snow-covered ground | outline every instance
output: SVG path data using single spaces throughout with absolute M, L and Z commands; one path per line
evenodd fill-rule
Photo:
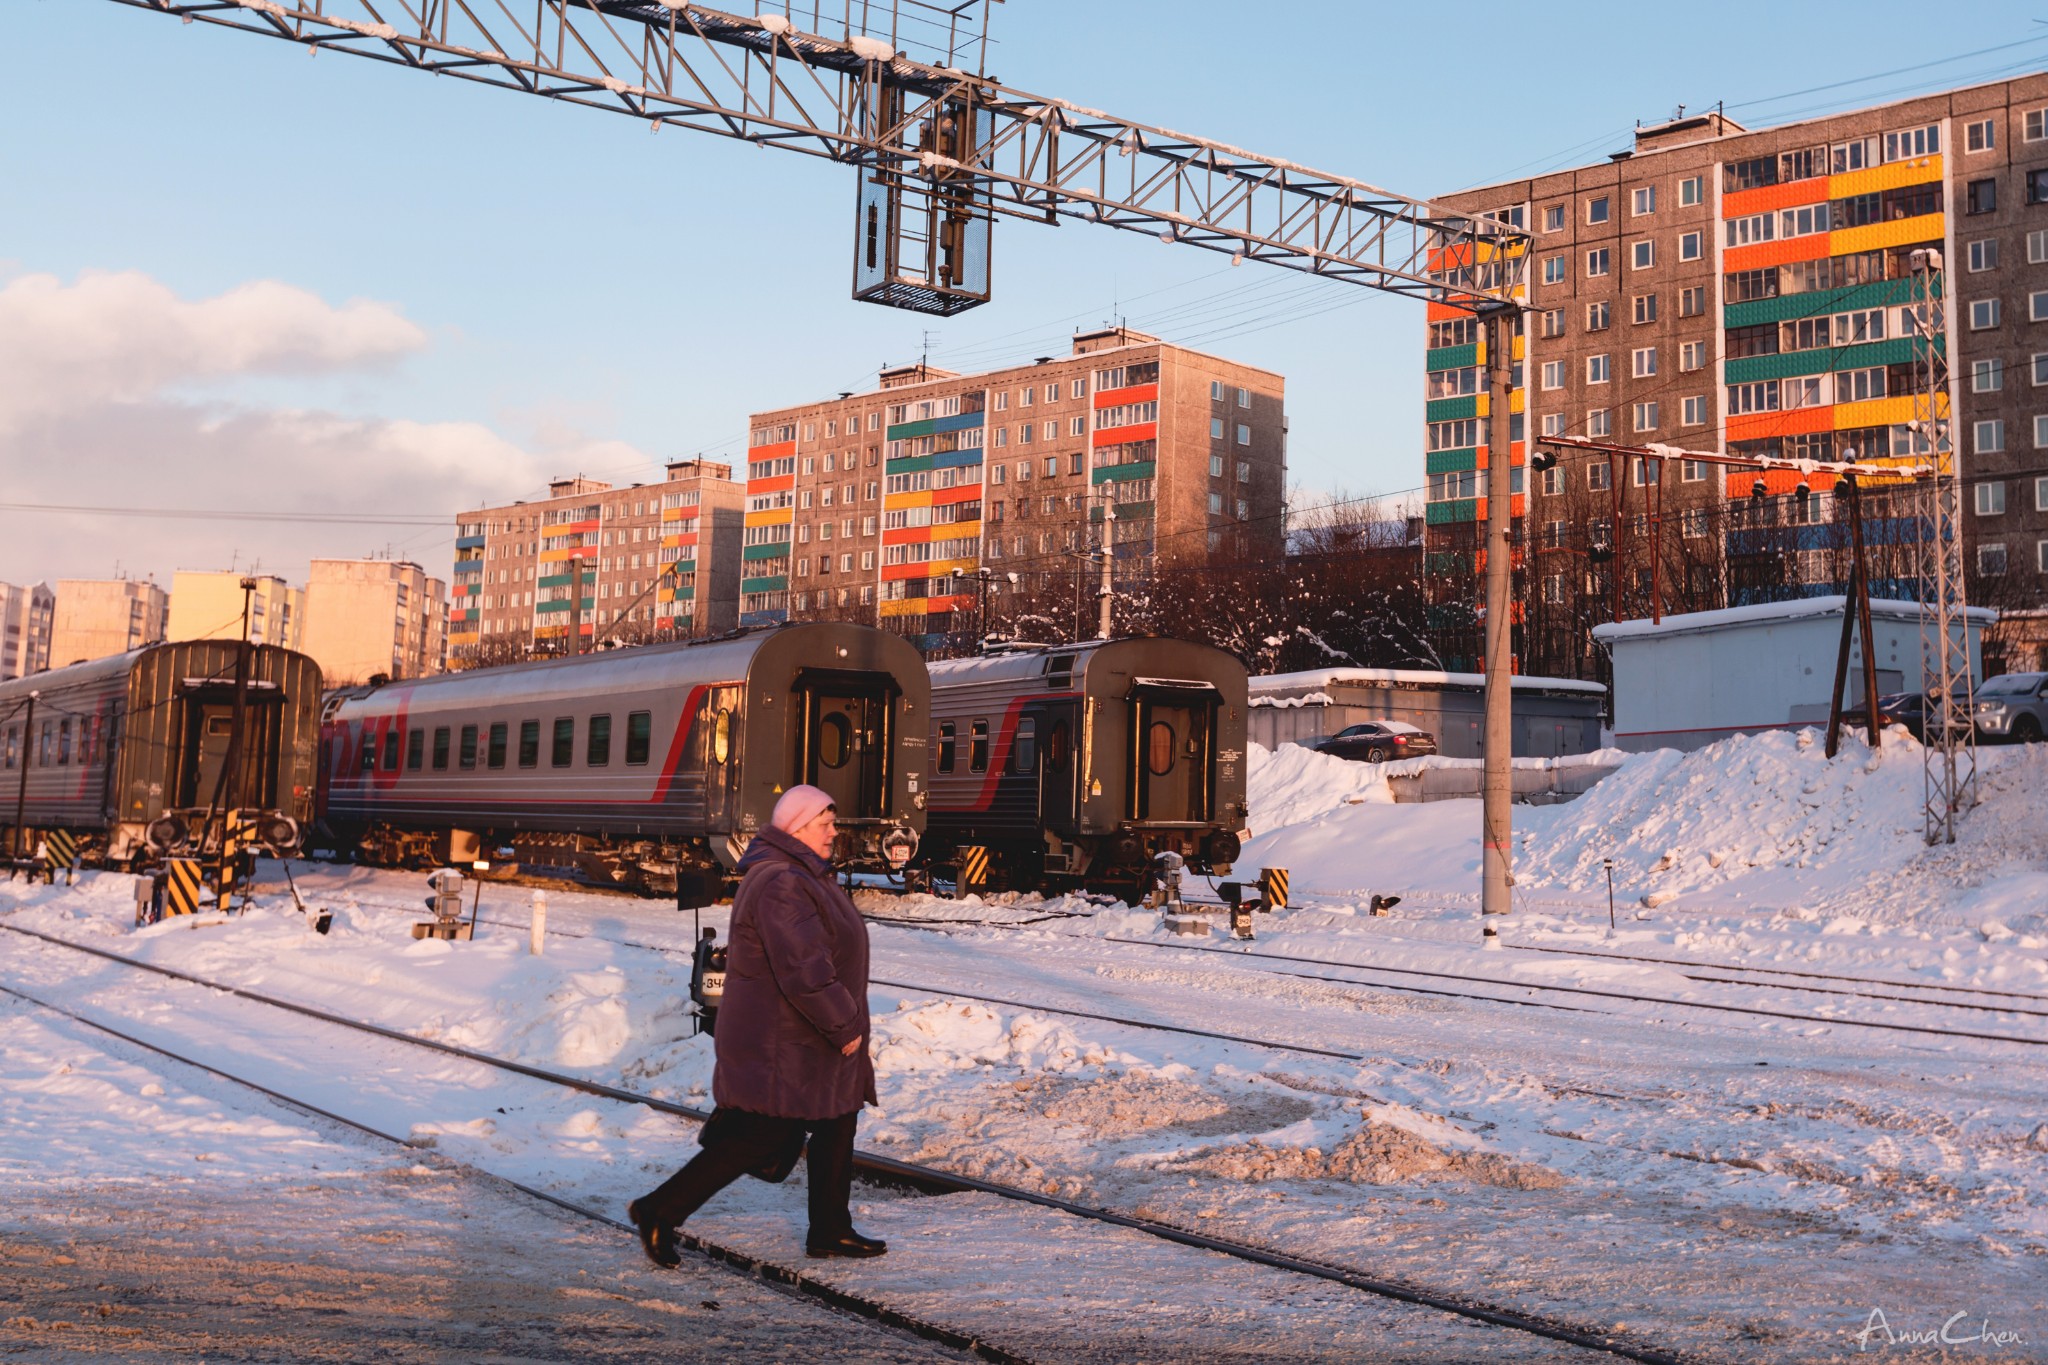
M 1921 754 L 1896 730 L 1878 754 L 1851 738 L 1832 762 L 1808 733 L 1739 738 L 1696 753 L 1635 755 L 1577 802 L 1516 810 L 1516 904 L 1503 953 L 1478 949 L 1477 802 L 1393 805 L 1380 772 L 1291 748 L 1252 755 L 1253 837 L 1240 868 L 1289 867 L 1295 905 L 1258 919 L 1256 943 L 1172 938 L 1152 913 L 1073 898 L 862 898 L 874 915 L 977 923 L 873 926 L 879 1106 L 862 1122 L 863 1147 L 1249 1240 L 1709 1359 L 1802 1361 L 1887 1353 L 1918 1359 L 2048 1359 L 2048 1047 L 1853 1025 L 1848 1019 L 2048 1041 L 2048 746 L 1984 750 L 1982 795 L 1953 847 L 1920 842 Z M 487 886 L 475 943 L 413 942 L 422 878 L 360 869 L 299 867 L 300 890 L 337 915 L 329 936 L 307 932 L 278 880 L 234 923 L 132 929 L 127 878 L 95 875 L 73 890 L 0 883 L 3 920 L 397 1028 L 691 1102 L 704 1102 L 711 1052 L 687 1019 L 689 917 L 658 903 L 554 889 L 547 956 L 526 955 L 527 890 Z M 872 1198 L 859 1220 L 893 1241 L 890 1257 L 833 1273 L 910 1311 L 1049 1358 L 1555 1358 L 1563 1348 L 1225 1264 L 992 1200 Z M 0 933 L 0 980 L 199 1049 L 225 1064 L 513 1178 L 614 1208 L 688 1153 L 686 1124 L 331 1033 L 327 1027 Z M 778 1259 L 793 1254 L 800 1194 L 744 1183 L 699 1216 L 705 1232 Z M 121 1163 L 110 1134 L 52 1147 L 51 1125 L 0 1120 L 0 1185 Z M 1737 985 L 1684 963 L 1836 974 Z M 1081 1014 L 1181 1024 L 1259 1043 L 1154 1032 Z M 1957 1313 L 1947 1347 L 1886 1339 L 1938 1330 Z M 1404 898 L 1386 918 L 1366 914 L 1373 893 Z M 1682 1000 L 1776 1013 L 1709 1014 Z M 1540 997 L 1545 984 L 1608 994 Z M 1343 962 L 1437 976 L 1344 971 Z M 1619 928 L 1607 928 L 1609 859 Z

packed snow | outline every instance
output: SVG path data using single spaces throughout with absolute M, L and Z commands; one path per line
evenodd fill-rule
M 1156 912 L 1085 896 L 861 896 L 872 925 L 878 1106 L 862 1119 L 863 1148 L 1272 1246 L 1709 1359 L 1795 1361 L 1854 1357 L 1874 1312 L 1903 1333 L 1967 1312 L 2000 1336 L 1954 1359 L 2048 1357 L 2048 1056 L 2048 901 L 2048 746 L 1988 748 L 1956 845 L 1921 841 L 1922 753 L 1899 729 L 1875 752 L 1853 737 L 1831 761 L 1811 731 L 1738 737 L 1695 752 L 1612 756 L 1613 773 L 1574 802 L 1515 809 L 1515 903 L 1502 953 L 1478 948 L 1478 802 L 1393 803 L 1384 766 L 1345 762 L 1295 746 L 1251 751 L 1251 836 L 1237 872 L 1290 868 L 1294 903 L 1256 918 L 1256 942 L 1167 935 Z M 705 1106 L 712 1060 L 687 1003 L 692 918 L 654 901 L 551 889 L 546 955 L 527 952 L 528 888 L 486 885 L 475 942 L 412 941 L 419 875 L 299 864 L 300 890 L 336 917 L 329 935 L 312 934 L 269 869 L 254 910 L 229 922 L 133 927 L 128 878 L 93 874 L 74 888 L 0 884 L 0 920 L 416 1034 Z M 1436 1339 L 1439 1357 L 1558 1358 L 1554 1345 L 1436 1317 L 1425 1327 L 1347 1291 L 1259 1277 L 1001 1201 L 887 1197 L 862 1205 L 860 1221 L 895 1242 L 890 1257 L 836 1274 L 895 1303 L 1044 1355 L 1356 1358 Z M 279 1089 L 374 1118 L 434 1152 L 614 1209 L 688 1154 L 689 1126 L 660 1115 L 333 1036 L 331 1028 L 0 933 L 0 980 L 267 1075 Z M 0 1123 L 0 1183 L 121 1165 L 121 1113 L 157 1125 L 148 1095 L 90 1084 L 76 1103 L 113 1116 L 52 1148 L 52 1122 Z M 776 1257 L 800 1235 L 800 1192 L 747 1184 L 707 1208 L 692 1225 Z M 289 1164 L 272 1115 L 190 1140 Z M 1219 1036 L 1151 1031 L 1116 1021 L 1156 1021 Z M 1369 914 L 1372 895 L 1402 897 L 1389 915 Z

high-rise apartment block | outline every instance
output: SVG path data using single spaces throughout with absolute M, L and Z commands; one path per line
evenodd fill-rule
M 97 580 L 64 579 L 57 585 L 51 653 L 53 667 L 112 656 L 167 639 L 169 595 L 152 581 L 125 579 Z
M 457 660 L 496 662 L 531 653 L 567 650 L 573 624 L 587 645 L 604 636 L 631 641 L 720 633 L 737 624 L 740 525 L 744 495 L 728 464 L 692 458 L 668 463 L 663 483 L 622 487 L 583 477 L 552 482 L 547 499 L 464 512 L 458 519 L 449 631 L 450 653 Z
M 0 583 L 0 682 L 43 671 L 50 667 L 55 595 L 45 582 L 22 586 Z
M 248 638 L 253 643 L 275 645 L 294 650 L 304 649 L 305 589 L 290 585 L 277 576 L 239 573 L 235 571 L 195 571 L 179 569 L 174 573 L 166 636 L 172 641 L 242 638 L 245 603 L 245 580 L 253 586 L 247 590 Z
M 327 685 L 363 684 L 378 673 L 392 679 L 424 677 L 444 670 L 446 662 L 447 593 L 445 584 L 410 562 L 373 559 L 313 559 L 310 565 L 306 592 L 305 651 L 318 662 Z
M 866 620 L 934 644 L 977 608 L 978 570 L 989 569 L 998 592 L 1018 576 L 1074 575 L 1080 555 L 1099 545 L 1106 515 L 1116 556 L 1143 572 L 1162 559 L 1199 558 L 1239 538 L 1278 548 L 1287 469 L 1284 382 L 1281 376 L 1116 327 L 1076 335 L 1070 355 L 971 376 L 918 365 L 883 370 L 877 390 L 753 415 L 750 424 L 741 623 L 821 618 Z
M 1519 665 L 1530 672 L 1597 672 L 1589 627 L 1614 615 L 1647 614 L 1650 591 L 1683 595 L 1688 608 L 1839 589 L 1841 557 L 1818 554 L 1847 510 L 1828 476 L 1730 470 L 1690 461 L 1609 462 L 1569 452 L 1523 490 L 1524 440 L 1560 435 L 1726 453 L 1905 462 L 1925 457 L 1925 437 L 1912 428 L 1916 385 L 1915 261 L 1932 264 L 1933 342 L 1950 361 L 1936 411 L 1948 417 L 1964 492 L 1964 548 L 1974 595 L 2000 598 L 2009 622 L 1992 667 L 2041 667 L 2048 650 L 2048 208 L 2048 75 L 2032 75 L 1761 131 L 1712 113 L 1638 129 L 1632 148 L 1593 165 L 1442 197 L 1447 207 L 1506 215 L 1529 231 L 1527 335 L 1517 338 L 1514 442 Z M 1440 626 L 1478 599 L 1486 405 L 1483 354 L 1472 322 L 1442 305 L 1430 305 L 1426 365 L 1427 575 Z M 1912 535 L 1908 499 L 1892 497 L 1882 536 Z M 1741 572 L 1766 540 L 1780 548 L 1768 576 Z

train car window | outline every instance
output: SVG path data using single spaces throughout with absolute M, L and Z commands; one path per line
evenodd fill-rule
M 1164 721 L 1155 721 L 1148 730 L 1148 769 L 1154 775 L 1164 775 L 1172 769 L 1176 757 L 1175 750 L 1176 736 L 1172 726 Z
M 462 769 L 471 770 L 477 767 L 479 728 L 476 724 L 464 725 L 461 730 L 459 762 Z
M 490 769 L 501 769 L 505 766 L 508 741 L 508 724 L 501 722 L 491 724 L 488 734 L 486 761 Z
M 536 720 L 522 721 L 520 733 L 518 757 L 518 766 L 522 768 L 533 768 L 538 766 L 540 738 L 540 723 Z
M 40 731 L 34 767 L 46 767 L 51 765 L 54 746 L 54 722 L 45 719 Z
M 374 772 L 376 767 L 376 747 L 374 742 L 366 739 L 363 745 L 359 770 L 364 773 Z
M 412 728 L 407 735 L 407 744 L 406 767 L 408 771 L 416 771 L 423 767 L 425 731 L 420 728 Z
M 1037 755 L 1036 722 L 1031 716 L 1019 719 L 1012 754 L 1012 770 L 1017 773 L 1030 773 L 1036 771 Z
M 551 750 L 551 767 L 571 767 L 573 760 L 575 721 L 573 717 L 561 717 L 554 720 Z
M 850 722 L 844 714 L 834 713 L 823 717 L 819 732 L 818 747 L 818 758 L 829 768 L 837 769 L 845 766 L 852 749 L 852 731 Z
M 971 723 L 970 732 L 970 771 L 978 773 L 986 771 L 989 757 L 989 728 L 987 720 L 976 720 Z
M 590 716 L 587 727 L 586 762 L 588 766 L 608 766 L 610 756 L 612 719 L 609 713 Z
M 629 712 L 626 737 L 625 760 L 628 765 L 643 765 L 649 762 L 651 746 L 651 712 L 647 711 Z
M 1066 766 L 1071 752 L 1071 740 L 1069 724 L 1064 720 L 1057 720 L 1046 739 L 1046 759 L 1049 769 L 1060 770 Z
M 380 765 L 385 771 L 396 771 L 398 767 L 398 759 L 400 735 L 396 729 L 385 731 L 382 741 L 382 753 Z
M 447 770 L 449 763 L 451 736 L 450 727 L 435 727 L 433 735 L 432 768 L 437 771 Z
M 58 764 L 69 765 L 72 754 L 72 724 L 69 718 L 60 721 L 59 730 Z
M 5 734 L 4 767 L 10 771 L 18 767 L 20 740 L 20 726 L 9 726 Z
M 954 769 L 957 739 L 955 722 L 947 721 L 939 724 L 939 742 L 937 764 L 938 771 L 951 773 Z
M 732 712 L 730 708 L 721 708 L 717 716 L 713 737 L 713 760 L 721 765 L 730 759 Z

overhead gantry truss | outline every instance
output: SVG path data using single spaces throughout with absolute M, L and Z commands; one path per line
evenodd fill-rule
M 136 7 L 288 41 L 317 51 L 358 56 L 673 126 L 799 151 L 912 183 L 970 185 L 976 213 L 1095 222 L 1352 284 L 1469 308 L 1514 302 L 1526 257 L 1523 234 L 1505 221 L 1448 210 L 1359 181 L 1015 89 L 955 67 L 912 60 L 889 40 L 846 29 L 841 37 L 802 32 L 786 14 L 734 15 L 675 0 L 267 0 L 116 0 Z M 975 110 L 965 142 L 934 139 L 932 126 L 963 106 Z

